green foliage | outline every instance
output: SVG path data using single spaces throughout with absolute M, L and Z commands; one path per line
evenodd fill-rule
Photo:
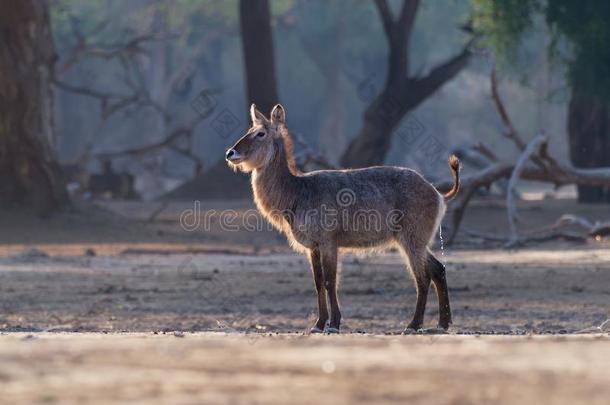
M 572 47 L 568 55 L 561 55 L 568 64 L 570 81 L 573 83 L 577 82 L 593 93 L 610 99 L 610 2 L 597 0 L 554 0 L 548 2 L 546 10 L 546 21 L 558 38 L 566 38 Z M 557 54 L 561 51 L 556 40 L 554 48 Z
M 473 24 L 476 31 L 484 34 L 484 42 L 495 50 L 498 56 L 504 61 L 517 58 L 521 40 L 525 34 L 532 28 L 533 22 L 533 13 L 539 9 L 539 0 L 473 0 Z
M 578 84 L 587 87 L 592 92 L 610 99 L 610 23 L 610 2 L 596 0 L 472 0 L 475 30 L 484 35 L 484 41 L 495 51 L 502 64 L 516 61 L 523 46 L 523 40 L 536 24 L 540 16 L 550 30 L 552 39 L 548 49 L 554 61 L 566 65 L 570 85 Z

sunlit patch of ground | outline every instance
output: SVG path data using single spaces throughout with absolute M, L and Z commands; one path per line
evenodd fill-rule
M 309 265 L 303 256 L 295 253 L 275 254 L 143 254 L 139 253 L 110 256 L 41 256 L 33 252 L 0 258 L 0 331 L 203 331 L 230 328 L 240 331 L 300 332 L 308 329 L 315 317 L 316 301 Z M 590 250 L 564 251 L 533 250 L 514 252 L 501 250 L 489 251 L 464 250 L 448 252 L 440 258 L 445 262 L 454 317 L 452 331 L 467 333 L 572 333 L 600 325 L 610 317 L 610 254 L 608 250 Z M 415 289 L 401 256 L 395 252 L 364 257 L 349 255 L 343 258 L 340 292 L 343 316 L 343 330 L 347 332 L 394 333 L 402 331 L 415 306 Z M 431 289 L 426 316 L 426 326 L 435 326 L 438 315 L 435 293 Z
M 28 403 L 137 401 L 141 403 L 211 403 L 215 404 L 258 403 L 264 404 L 309 403 L 320 399 L 333 404 L 364 403 L 502 404 L 529 403 L 573 404 L 581 403 L 606 405 L 610 395 L 610 369 L 606 366 L 610 353 L 610 336 L 602 334 L 576 337 L 398 336 L 349 335 L 343 336 L 260 335 L 256 336 L 218 333 L 172 334 L 103 334 L 99 333 L 17 334 L 0 335 L 0 390 L 4 403 Z
M 147 404 L 156 399 L 169 403 L 308 403 L 319 400 L 335 403 L 411 402 L 440 403 L 608 403 L 610 308 L 610 250 L 606 242 L 577 245 L 565 242 L 532 246 L 516 251 L 485 247 L 471 241 L 436 253 L 446 265 L 454 324 L 447 335 L 400 336 L 415 306 L 415 289 L 399 253 L 364 256 L 343 256 L 340 295 L 343 315 L 342 336 L 305 336 L 315 319 L 316 301 L 311 272 L 304 256 L 290 252 L 283 237 L 273 232 L 225 232 L 216 225 L 208 230 L 187 233 L 176 218 L 190 205 L 171 206 L 152 222 L 147 220 L 155 204 L 112 204 L 118 216 L 103 211 L 70 213 L 46 220 L 0 212 L 0 365 L 0 398 L 5 402 L 99 402 L 137 400 Z M 600 219 L 607 211 L 549 203 L 552 210 L 526 206 L 521 210 L 523 226 L 547 225 L 567 210 Z M 500 205 L 485 204 L 467 214 L 465 226 L 504 235 L 505 211 Z M 428 300 L 425 327 L 435 326 L 438 313 L 433 289 Z

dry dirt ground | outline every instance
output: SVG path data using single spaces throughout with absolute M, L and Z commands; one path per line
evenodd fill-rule
M 170 403 L 303 403 L 321 399 L 335 403 L 372 402 L 479 403 L 609 403 L 610 394 L 610 308 L 610 250 L 607 240 L 578 245 L 561 241 L 514 251 L 501 249 L 465 238 L 439 256 L 447 267 L 455 323 L 447 335 L 398 336 L 415 305 L 415 292 L 400 255 L 395 252 L 363 257 L 344 256 L 340 293 L 344 321 L 341 336 L 308 336 L 305 332 L 315 319 L 315 296 L 311 276 L 305 258 L 288 250 L 282 237 L 268 230 L 254 232 L 221 230 L 215 221 L 209 228 L 188 232 L 179 226 L 178 215 L 193 204 L 171 205 L 150 221 L 155 204 L 129 203 L 104 203 L 104 208 L 85 206 L 44 221 L 14 212 L 0 214 L 0 365 L 0 402 L 64 402 L 134 400 L 149 403 L 155 399 Z M 607 218 L 607 209 L 553 203 L 542 206 L 526 203 L 521 208 L 523 226 L 535 227 L 552 222 L 563 212 L 587 214 L 591 220 Z M 504 233 L 501 205 L 486 202 L 467 218 L 466 226 L 486 232 Z M 426 326 L 434 326 L 438 312 L 433 291 L 427 309 Z M 242 217 L 250 206 L 244 202 L 231 206 Z M 203 213 L 215 208 L 203 205 Z
M 192 404 L 308 404 L 320 401 L 331 404 L 371 403 L 478 404 L 571 404 L 606 405 L 610 396 L 610 370 L 607 366 L 610 355 L 610 342 L 607 335 L 564 337 L 435 336 L 383 336 L 361 335 L 331 336 L 262 336 L 252 340 L 242 335 L 205 332 L 176 337 L 168 335 L 136 334 L 13 334 L 0 336 L 0 390 L 3 403 L 106 403 L 110 402 Z

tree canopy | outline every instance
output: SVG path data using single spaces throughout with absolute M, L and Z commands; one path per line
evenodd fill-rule
M 610 2 L 595 0 L 479 0 L 473 0 L 474 16 L 474 28 L 486 35 L 485 40 L 496 52 L 501 61 L 515 60 L 524 36 L 537 22 L 542 21 L 547 25 L 552 39 L 549 44 L 549 51 L 554 62 L 563 64 L 567 67 L 568 83 L 572 85 L 577 81 L 593 94 L 610 99 L 610 24 Z

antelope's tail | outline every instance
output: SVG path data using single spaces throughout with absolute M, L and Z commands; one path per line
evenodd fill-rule
M 447 193 L 443 194 L 443 197 L 446 202 L 451 200 L 455 197 L 458 192 L 460 184 L 460 164 L 459 160 L 456 155 L 451 155 L 448 159 L 448 164 L 450 168 L 452 173 L 453 183 L 453 187 Z

